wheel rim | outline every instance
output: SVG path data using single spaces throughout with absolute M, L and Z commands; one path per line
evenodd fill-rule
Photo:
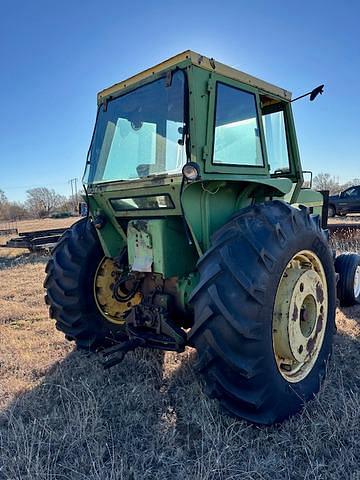
M 360 296 L 360 265 L 356 267 L 354 278 L 354 295 L 356 299 Z
M 277 290 L 273 314 L 273 348 L 278 370 L 287 381 L 294 383 L 301 381 L 310 373 L 318 357 L 323 341 L 326 328 L 328 308 L 328 295 L 326 277 L 322 264 L 317 255 L 308 250 L 303 250 L 294 255 L 286 267 L 281 277 Z
M 134 293 L 133 295 L 127 296 L 127 292 L 120 289 L 120 293 L 127 297 L 125 302 L 118 301 L 114 296 L 114 292 L 113 288 L 116 280 L 116 276 L 121 273 L 114 263 L 112 259 L 104 257 L 100 263 L 95 273 L 94 280 L 94 298 L 99 311 L 105 319 L 112 323 L 122 325 L 125 321 L 125 313 L 129 311 L 133 306 L 141 302 L 142 297 L 139 292 Z

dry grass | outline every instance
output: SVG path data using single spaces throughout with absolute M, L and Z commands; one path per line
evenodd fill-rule
M 337 318 L 338 331 L 327 379 L 319 396 L 307 405 L 302 413 L 284 424 L 267 428 L 259 428 L 221 414 L 216 403 L 204 397 L 202 385 L 194 371 L 194 353 L 189 349 L 182 354 L 141 351 L 126 355 L 123 363 L 109 371 L 103 370 L 96 356 L 73 351 L 72 346 L 55 330 L 44 306 L 42 284 L 46 257 L 23 255 L 0 257 L 0 480 L 38 480 L 197 479 L 273 479 L 360 479 L 360 380 L 359 376 L 360 348 L 359 307 L 338 311 Z
M 333 234 L 331 238 L 331 246 L 339 253 L 346 251 L 360 252 L 360 230 L 352 230 L 354 231 L 342 232 L 338 232 Z M 360 226 L 360 216 L 356 215 L 348 215 L 345 217 L 337 217 L 329 219 L 329 224 L 334 224 L 338 223 L 347 224 L 345 223 L 351 224 L 358 223 Z
M 68 217 L 70 218 L 54 219 L 51 218 L 39 219 L 22 220 L 10 222 L 4 221 L 0 221 L 0 230 L 10 228 L 17 228 L 19 232 L 24 232 L 41 230 L 50 229 L 63 228 L 71 226 L 75 222 L 80 218 L 78 217 Z

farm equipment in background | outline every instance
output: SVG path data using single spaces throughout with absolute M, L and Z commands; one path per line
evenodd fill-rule
M 42 251 L 51 250 L 57 243 L 62 235 L 68 228 L 60 228 L 58 229 L 51 229 L 38 231 L 24 232 L 18 232 L 16 228 L 12 233 L 18 233 L 19 236 L 11 239 L 7 241 L 4 245 L 0 245 L 1 248 L 14 248 L 29 249 L 30 252 Z
M 262 425 L 282 421 L 298 411 L 319 389 L 331 350 L 335 328 L 336 280 L 333 255 L 328 244 L 328 236 L 321 223 L 322 195 L 303 186 L 303 179 L 289 92 L 191 51 L 187 51 L 99 93 L 96 122 L 87 160 L 84 181 L 89 215 L 75 224 L 62 235 L 46 268 L 46 302 L 57 327 L 80 348 L 103 351 L 109 366 L 118 363 L 127 351 L 142 347 L 182 352 L 188 344 L 196 349 L 198 355 L 197 370 L 204 375 L 207 393 L 232 414 Z M 341 295 L 358 289 L 359 256 L 351 256 L 351 268 L 340 269 Z M 312 101 L 322 86 L 309 93 Z
M 16 228 L 8 227 L 6 228 L 0 229 L 0 236 L 8 236 L 12 234 L 16 234 L 18 233 L 18 229 Z

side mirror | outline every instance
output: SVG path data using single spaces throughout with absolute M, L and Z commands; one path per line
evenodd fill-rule
M 324 85 L 320 85 L 311 91 L 310 97 L 310 101 L 316 100 L 315 99 L 319 94 L 322 95 L 324 90 Z
M 312 183 L 313 175 L 312 171 L 303 171 L 303 181 L 302 188 L 305 189 L 311 189 L 312 187 Z

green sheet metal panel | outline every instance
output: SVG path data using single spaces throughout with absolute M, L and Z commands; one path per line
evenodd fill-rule
M 172 218 L 162 219 L 151 219 L 131 220 L 128 225 L 127 233 L 128 237 L 128 249 L 129 263 L 130 267 L 136 271 L 151 271 L 162 274 L 166 278 L 175 276 L 180 277 L 193 271 L 198 257 L 195 247 L 187 242 L 184 226 L 182 218 Z M 153 267 L 149 269 L 149 263 L 151 259 L 150 267 Z

